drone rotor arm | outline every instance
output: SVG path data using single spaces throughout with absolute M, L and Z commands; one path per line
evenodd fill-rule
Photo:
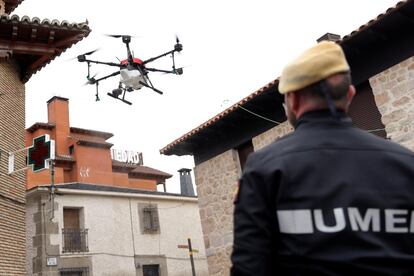
M 175 73 L 174 70 L 167 70 L 152 68 L 147 68 L 146 66 L 146 70 L 153 72 L 158 72 L 170 74 L 174 74 Z
M 116 71 L 108 75 L 95 80 L 96 83 L 102 80 L 105 80 L 106 79 L 120 74 L 120 71 Z
M 93 60 L 85 59 L 84 62 L 90 63 L 99 64 L 111 66 L 119 67 L 121 68 L 126 66 L 123 65 L 118 63 L 110 62 L 104 62 Z
M 171 54 L 177 50 L 172 50 L 170 51 L 169 51 L 165 53 L 155 57 L 148 59 L 144 61 L 143 62 L 144 65 L 148 63 L 156 60 L 160 58 L 168 55 Z

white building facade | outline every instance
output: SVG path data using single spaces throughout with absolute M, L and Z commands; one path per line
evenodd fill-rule
M 112 275 L 167 276 L 192 275 L 192 268 L 188 249 L 184 248 L 190 238 L 193 249 L 194 268 L 197 276 L 208 275 L 208 271 L 199 213 L 197 198 L 167 193 L 79 183 L 58 185 L 57 194 L 51 199 L 49 191 L 46 187 L 37 187 L 27 192 L 27 270 L 29 275 Z

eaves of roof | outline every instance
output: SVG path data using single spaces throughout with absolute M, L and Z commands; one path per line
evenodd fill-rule
M 6 14 L 10 14 L 17 6 L 21 4 L 24 0 L 5 0 L 5 12 Z
M 101 139 L 93 137 L 78 136 L 74 135 L 70 135 L 70 138 L 74 139 L 78 145 L 101 148 L 106 148 L 108 149 L 112 147 L 114 145 L 111 143 L 109 143 L 101 140 Z
M 37 17 L 31 18 L 27 16 L 9 15 L 5 14 L 0 16 L 0 47 L 4 56 L 13 57 L 17 62 L 20 68 L 22 81 L 27 82 L 31 76 L 40 70 L 67 49 L 87 36 L 91 31 L 87 23 L 70 23 L 65 20 L 63 21 L 46 19 L 42 20 Z
M 85 191 L 110 193 L 116 193 L 128 195 L 129 194 L 136 194 L 149 195 L 163 197 L 167 198 L 188 199 L 197 199 L 197 196 L 190 196 L 172 193 L 155 191 L 138 189 L 126 188 L 115 186 L 83 183 L 73 182 L 75 183 L 71 183 L 55 184 L 59 194 L 59 189 L 65 189 L 77 191 Z M 26 195 L 27 194 L 44 191 L 51 186 L 36 186 L 26 191 Z
M 168 150 L 169 151 L 178 144 L 184 141 L 194 135 L 195 135 L 204 129 L 221 120 L 228 116 L 230 114 L 239 109 L 240 107 L 249 102 L 256 97 L 260 95 L 265 91 L 272 87 L 277 87 L 278 79 L 276 79 L 252 93 L 238 102 L 229 107 L 217 115 L 207 121 L 196 128 L 183 135 L 177 139 L 160 150 L 160 154 L 168 154 Z
M 129 174 L 142 176 L 153 177 L 160 180 L 164 180 L 172 177 L 172 175 L 156 169 L 150 167 L 139 165 L 140 166 L 136 166 L 133 170 L 129 172 Z
M 243 105 L 252 101 L 262 96 L 263 92 L 270 88 L 268 87 L 273 85 L 277 93 L 278 78 L 258 90 L 249 95 L 225 110 L 194 129 L 183 135 L 167 145 L 160 150 L 160 154 L 171 155 L 175 154 L 180 155 L 191 155 L 195 153 L 190 149 L 182 149 L 187 147 L 185 144 L 189 139 L 201 134 L 199 133 L 222 120 L 226 120 L 231 114 L 240 109 Z M 377 24 L 381 23 L 385 18 L 389 17 L 405 8 L 411 12 L 407 15 L 401 15 L 407 17 L 407 21 L 413 22 L 412 16 L 412 12 L 414 4 L 414 0 L 399 1 L 394 7 L 389 8 L 386 12 L 381 14 L 374 19 L 361 26 L 347 35 L 337 42 L 343 47 L 346 54 L 348 53 L 347 48 L 352 47 L 353 40 L 357 40 L 357 38 L 367 32 L 371 32 L 370 29 Z
M 99 137 L 103 138 L 106 140 L 114 136 L 113 135 L 113 134 L 108 132 L 96 131 L 97 130 L 86 129 L 74 127 L 70 127 L 70 132 L 73 133 L 84 134 Z
M 40 129 L 53 130 L 51 129 L 55 128 L 55 124 L 49 123 L 45 123 L 37 122 L 34 124 L 25 130 L 31 133 L 35 132 L 36 130 Z

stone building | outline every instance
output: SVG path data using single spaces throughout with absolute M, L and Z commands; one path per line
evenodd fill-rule
M 88 35 L 90 30 L 86 24 L 70 24 L 66 21 L 60 22 L 56 20 L 41 20 L 35 17 L 31 19 L 25 16 L 20 19 L 17 15 L 9 15 L 23 0 L 0 0 L 0 172 L 0 275 L 26 275 L 25 254 L 26 250 L 25 225 L 25 171 L 8 174 L 8 157 L 10 153 L 23 149 L 25 145 L 25 84 L 31 76 L 45 66 L 64 51 Z M 15 159 L 15 166 L 20 168 L 26 165 L 24 156 Z
M 282 105 L 283 98 L 277 92 L 278 80 L 276 79 L 163 148 L 160 152 L 166 155 L 193 155 L 195 163 L 195 179 L 199 201 L 199 208 L 210 275 L 228 275 L 229 271 L 233 237 L 233 196 L 237 182 L 248 154 L 266 145 L 293 130 L 286 121 Z M 354 125 L 381 137 L 390 139 L 414 150 L 414 35 L 412 19 L 414 15 L 414 0 L 401 1 L 396 5 L 343 38 L 330 34 L 325 35 L 320 39 L 334 39 L 342 46 L 351 67 L 353 82 L 357 89 L 357 94 L 350 108 L 350 115 L 353 120 Z
M 83 129 L 71 126 L 69 118 L 69 100 L 61 97 L 52 97 L 47 104 L 48 122 L 34 124 L 26 130 L 26 146 L 31 145 L 34 138 L 48 135 L 55 142 L 55 154 L 53 170 L 27 171 L 26 217 L 27 229 L 27 274 L 32 275 L 105 275 L 171 276 L 188 275 L 192 272 L 188 251 L 178 248 L 179 244 L 187 244 L 187 239 L 191 238 L 194 248 L 198 249 L 198 253 L 193 255 L 197 275 L 207 275 L 207 266 L 197 201 L 197 197 L 186 188 L 186 194 L 174 194 L 157 191 L 157 185 L 162 184 L 165 192 L 166 180 L 172 175 L 144 165 L 142 156 L 137 153 L 121 154 L 111 154 L 113 145 L 107 141 L 114 134 L 88 129 Z M 181 169 L 180 173 L 183 182 L 182 189 L 192 185 L 188 169 Z M 51 172 L 53 172 L 56 191 L 55 196 L 51 196 Z

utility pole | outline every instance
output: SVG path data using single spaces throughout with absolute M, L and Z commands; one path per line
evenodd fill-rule
M 51 185 L 50 197 L 51 203 L 51 216 L 50 220 L 53 220 L 54 218 L 54 202 L 55 188 L 54 177 L 55 173 L 54 164 L 54 160 L 52 159 L 50 159 L 50 167 Z
M 188 240 L 188 246 L 190 258 L 191 265 L 192 271 L 192 276 L 196 276 L 194 262 L 193 256 L 193 252 L 191 243 L 191 239 L 189 237 Z
M 193 253 L 197 253 L 200 252 L 196 249 L 192 249 L 191 239 L 189 237 L 188 240 L 188 244 L 186 245 L 178 245 L 178 248 L 183 249 L 188 249 L 189 253 L 191 266 L 192 272 L 192 276 L 196 276 L 194 261 L 193 257 Z

